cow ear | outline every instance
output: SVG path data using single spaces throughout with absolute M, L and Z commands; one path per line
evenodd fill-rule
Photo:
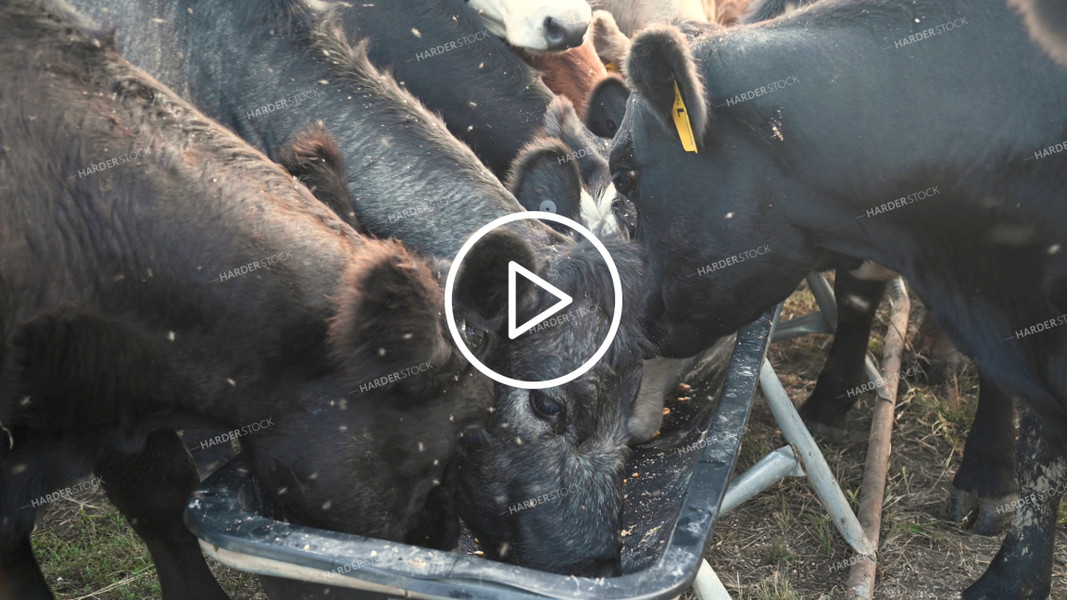
M 290 143 L 280 149 L 277 160 L 289 173 L 304 183 L 316 198 L 328 207 L 355 229 L 361 230 L 348 189 L 342 154 L 334 139 L 327 131 L 322 121 L 318 121 L 295 135 Z
M 508 287 L 509 263 L 513 261 L 532 272 L 538 272 L 536 256 L 527 241 L 516 233 L 505 229 L 496 229 L 485 235 L 474 244 L 462 262 L 456 278 L 453 296 L 459 304 L 472 310 L 491 324 L 492 329 L 501 331 L 507 314 L 509 298 Z M 516 277 L 516 296 L 520 299 L 530 298 L 533 293 L 532 284 L 522 277 Z
M 603 79 L 595 86 L 590 95 L 585 117 L 585 124 L 591 132 L 598 136 L 606 138 L 613 138 L 618 130 L 625 112 L 627 100 L 631 91 L 620 77 L 612 75 Z
M 554 213 L 576 220 L 580 217 L 582 183 L 577 161 L 567 147 L 556 138 L 537 139 L 523 149 L 515 160 L 508 178 L 508 187 L 525 209 Z
M 658 115 L 673 129 L 673 110 L 676 95 L 675 84 L 684 103 L 697 145 L 701 143 L 707 122 L 707 110 L 704 87 L 699 76 L 687 42 L 676 26 L 658 25 L 645 29 L 634 40 L 626 65 L 628 78 L 635 90 L 649 101 Z
M 358 258 L 345 270 L 337 297 L 338 309 L 330 323 L 329 334 L 330 349 L 335 360 L 350 374 L 376 376 L 426 362 L 439 364 L 451 356 L 440 316 L 443 306 L 443 294 L 439 283 L 425 262 L 409 252 L 397 241 L 367 240 L 358 254 Z
M 595 10 L 592 14 L 592 18 L 590 22 L 590 30 L 596 52 L 601 60 L 609 70 L 618 70 L 630 48 L 631 42 L 620 29 L 611 13 L 604 10 Z

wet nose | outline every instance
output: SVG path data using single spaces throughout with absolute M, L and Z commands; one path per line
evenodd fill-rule
M 552 51 L 565 49 L 581 45 L 589 23 L 582 23 L 579 25 L 568 25 L 560 22 L 552 17 L 546 17 L 544 21 L 544 26 L 546 43 L 546 49 Z

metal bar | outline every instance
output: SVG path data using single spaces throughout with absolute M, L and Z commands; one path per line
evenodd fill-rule
M 788 476 L 805 476 L 804 472 L 789 446 L 784 446 L 768 454 L 731 483 L 727 491 L 720 509 L 720 515 L 725 514 Z
M 817 303 L 825 323 L 831 332 L 835 332 L 837 324 L 837 309 L 836 300 L 832 288 L 823 274 L 814 270 L 806 278 L 809 288 Z
M 817 445 L 804 424 L 769 362 L 765 358 L 760 373 L 760 385 L 777 422 L 787 440 L 797 448 L 799 456 L 816 494 L 833 519 L 834 524 L 852 548 L 861 554 L 873 554 L 876 549 L 864 532 Z
M 702 560 L 695 579 L 693 583 L 693 590 L 696 596 L 701 600 L 732 600 L 727 590 L 706 560 Z
M 780 342 L 811 334 L 830 334 L 834 332 L 827 326 L 823 317 L 819 311 L 778 324 L 771 342 Z

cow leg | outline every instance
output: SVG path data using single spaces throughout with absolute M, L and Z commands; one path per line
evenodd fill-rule
M 55 600 L 46 582 L 32 551 L 29 536 L 25 537 L 9 551 L 0 556 L 0 599 L 37 600 Z
M 974 421 L 968 434 L 960 467 L 954 479 L 948 518 L 963 524 L 974 511 L 973 531 L 982 535 L 997 535 L 1007 528 L 1011 520 L 1011 511 L 1002 509 L 1018 497 L 1016 480 L 1014 451 L 1015 441 L 1015 413 L 1012 399 L 980 375 L 978 407 Z
M 1011 527 L 998 553 L 981 578 L 964 591 L 963 600 L 1046 600 L 1050 593 L 1057 516 L 1060 499 L 1067 485 L 1067 464 L 1059 448 L 1054 446 L 1045 434 L 1046 425 L 1026 407 L 1020 407 L 1020 432 L 1016 452 L 1020 500 L 1003 508 L 1008 510 L 1015 509 Z
M 799 411 L 813 434 L 840 438 L 844 433 L 847 413 L 859 396 L 857 388 L 867 381 L 864 369 L 871 326 L 887 284 L 886 282 L 861 279 L 842 269 L 837 269 L 834 287 L 838 314 L 837 329 L 826 361 L 811 395 Z
M 227 596 L 219 586 L 207 567 L 196 538 L 183 524 L 183 510 L 190 494 L 199 481 L 195 466 L 177 434 L 170 430 L 150 433 L 142 451 L 132 455 L 106 451 L 98 460 L 94 470 L 103 480 L 108 497 L 121 512 L 148 547 L 158 574 L 164 600 L 193 598 L 209 600 L 227 600 Z

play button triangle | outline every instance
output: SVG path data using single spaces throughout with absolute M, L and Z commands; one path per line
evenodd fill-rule
M 508 331 L 509 339 L 514 339 L 523 333 L 529 330 L 545 319 L 555 314 L 572 303 L 574 299 L 534 273 L 514 261 L 510 261 L 508 267 Z M 517 282 L 517 274 L 521 274 L 522 276 L 559 299 L 557 303 L 538 314 L 520 326 L 516 327 L 517 298 L 516 294 Z

